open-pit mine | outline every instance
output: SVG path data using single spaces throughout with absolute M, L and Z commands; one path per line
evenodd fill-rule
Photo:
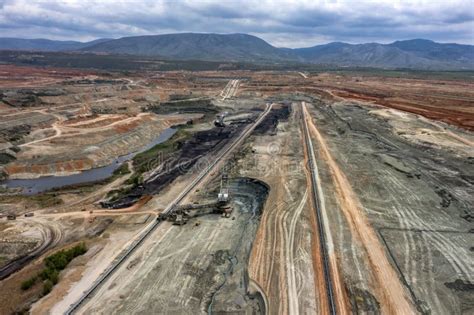
M 374 71 L 226 70 L 192 71 L 112 71 L 71 68 L 1 65 L 0 77 L 0 314 L 269 314 L 474 314 L 474 82 L 471 76 Z

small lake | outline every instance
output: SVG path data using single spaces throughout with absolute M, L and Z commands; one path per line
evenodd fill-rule
M 8 188 L 23 188 L 22 193 L 28 195 L 34 195 L 51 189 L 64 187 L 65 186 L 74 185 L 103 180 L 111 176 L 116 169 L 120 167 L 123 163 L 131 159 L 136 155 L 149 149 L 158 144 L 165 142 L 176 133 L 177 129 L 171 128 L 167 128 L 156 138 L 138 151 L 125 155 L 117 157 L 111 164 L 105 166 L 83 171 L 81 173 L 64 176 L 47 176 L 31 179 L 11 179 L 1 182 L 0 183 Z

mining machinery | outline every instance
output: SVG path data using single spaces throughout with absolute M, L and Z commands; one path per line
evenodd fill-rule
M 225 127 L 224 119 L 228 114 L 228 112 L 223 112 L 225 113 L 221 113 L 217 115 L 216 114 L 216 119 L 214 121 L 214 125 L 217 127 Z
M 173 222 L 174 225 L 185 225 L 191 216 L 191 211 L 198 212 L 206 210 L 212 209 L 212 213 L 220 213 L 224 217 L 229 217 L 233 209 L 228 204 L 230 200 L 230 197 L 228 185 L 228 176 L 225 172 L 221 177 L 221 180 L 219 192 L 217 196 L 217 201 L 215 202 L 203 204 L 195 204 L 175 205 L 169 213 L 159 215 L 157 219 L 161 221 L 166 220 Z

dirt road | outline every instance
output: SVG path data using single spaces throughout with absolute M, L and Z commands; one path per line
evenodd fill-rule
M 240 84 L 240 80 L 234 79 L 236 80 L 230 80 L 224 89 L 220 94 L 221 98 L 221 100 L 225 100 L 232 97 L 236 95 L 238 88 Z
M 264 181 L 270 188 L 268 199 L 265 205 L 249 263 L 249 276 L 257 291 L 264 295 L 268 307 L 266 314 L 326 314 L 325 297 L 320 295 L 320 286 L 324 287 L 323 278 L 314 269 L 321 265 L 313 250 L 318 242 L 312 226 L 314 212 L 309 201 L 309 192 L 306 188 L 303 160 L 303 146 L 301 140 L 299 115 L 301 107 L 293 104 L 290 116 L 286 119 L 279 120 L 276 129 L 264 128 L 259 136 L 254 137 L 247 150 L 251 150 L 252 154 L 248 154 L 240 163 L 246 167 L 238 170 L 241 176 L 252 176 Z
M 25 255 L 14 260 L 5 265 L 0 268 L 0 280 L 4 279 L 16 272 L 38 257 L 39 257 L 51 248 L 57 245 L 61 240 L 63 236 L 63 229 L 58 222 L 42 218 L 35 217 L 23 222 L 24 220 L 20 218 L 15 224 L 23 224 L 27 223 L 28 228 L 35 227 L 39 231 L 41 239 L 38 246 L 33 250 Z
M 308 77 L 305 73 L 301 72 L 298 72 L 298 74 L 300 74 L 303 78 L 307 79 Z
M 320 281 L 319 291 L 321 296 L 327 300 L 327 308 L 325 312 L 336 314 L 350 314 L 349 302 L 345 293 L 345 285 L 339 270 L 340 269 L 334 249 L 333 238 L 331 234 L 332 229 L 329 223 L 321 180 L 319 176 L 318 164 L 314 154 L 314 147 L 307 127 L 308 123 L 307 111 L 303 107 L 303 131 L 305 139 L 305 171 L 308 189 L 313 193 L 312 204 L 315 215 L 314 233 L 318 235 L 318 243 L 315 242 L 314 251 L 319 259 L 318 260 L 322 267 L 314 269 L 324 281 Z

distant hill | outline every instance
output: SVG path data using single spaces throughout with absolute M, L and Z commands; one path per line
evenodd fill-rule
M 412 39 L 414 40 L 397 41 L 387 46 L 398 48 L 405 51 L 414 53 L 424 58 L 447 61 L 466 62 L 472 62 L 474 57 L 474 46 L 470 45 L 462 45 L 453 43 L 445 44 L 441 44 L 430 40 L 420 39 Z
M 32 51 L 30 50 L 43 51 L 68 51 L 79 50 L 87 46 L 88 46 L 108 41 L 109 39 L 99 39 L 92 41 L 88 42 L 68 41 L 62 41 L 43 39 L 31 39 L 9 38 L 0 38 L 0 50 L 25 50 Z
M 395 68 L 435 69 L 439 70 L 456 69 L 474 69 L 474 46 L 453 44 L 441 44 L 427 40 L 419 39 L 395 42 L 391 44 L 384 44 L 372 43 L 355 45 L 337 42 L 306 48 L 295 49 L 277 48 L 257 37 L 244 34 L 231 34 L 227 35 L 186 33 L 150 36 L 127 37 L 86 47 L 82 49 L 86 51 L 153 56 L 159 56 L 174 59 L 219 60 L 226 61 L 256 61 L 279 62 L 285 61 L 324 64 L 331 64 L 337 66 L 353 66 Z
M 293 49 L 293 52 L 306 62 L 332 64 L 342 66 L 362 66 L 388 68 L 405 68 L 442 70 L 455 69 L 474 69 L 474 46 L 469 45 L 449 44 L 440 44 L 429 40 L 415 39 L 416 40 L 398 41 L 391 44 L 380 44 L 376 43 L 358 44 L 351 44 L 336 42 L 307 48 Z
M 101 52 L 150 56 L 159 56 L 173 59 L 202 60 L 213 61 L 217 60 L 224 61 L 270 61 L 295 59 L 286 52 L 274 47 L 263 40 L 257 37 L 245 34 L 210 34 L 188 33 L 181 33 L 179 34 L 173 34 L 149 36 L 126 37 L 86 47 L 81 50 L 92 52 Z
M 68 51 L 77 51 L 114 54 L 124 54 L 181 60 L 228 61 L 260 62 L 279 63 L 293 62 L 343 66 L 351 66 L 389 68 L 404 68 L 434 70 L 474 70 L 474 46 L 470 45 L 450 44 L 443 44 L 423 39 L 418 39 L 399 41 L 389 44 L 370 43 L 362 44 L 352 44 L 337 42 L 305 48 L 292 49 L 275 47 L 257 37 L 245 34 L 215 34 L 182 33 L 174 34 L 127 37 L 116 39 L 102 39 L 85 43 L 70 41 L 54 41 L 42 39 L 31 40 L 10 38 L 0 38 L 0 49 L 19 50 Z

